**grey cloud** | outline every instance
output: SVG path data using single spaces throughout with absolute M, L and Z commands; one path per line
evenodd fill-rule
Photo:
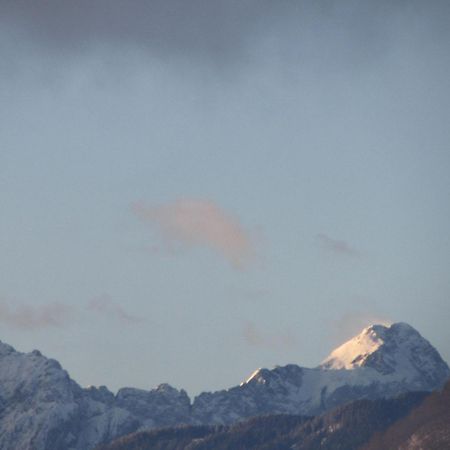
M 405 18 L 405 26 L 409 25 L 408 17 L 418 17 L 428 22 L 432 29 L 444 29 L 445 19 L 450 12 L 449 2 L 437 0 L 424 3 L 417 0 L 381 1 L 330 0 L 318 2 L 311 0 L 296 1 L 280 0 L 137 0 L 128 2 L 116 0 L 79 1 L 65 2 L 50 0 L 41 2 L 25 1 L 0 1 L 0 22 L 19 36 L 53 51 L 66 55 L 72 52 L 93 51 L 105 45 L 125 49 L 130 46 L 164 58 L 177 57 L 208 61 L 222 66 L 237 61 L 245 62 L 252 57 L 256 45 L 267 49 L 274 48 L 278 56 L 287 60 L 309 58 L 312 52 L 321 53 L 327 60 L 331 58 L 372 59 L 387 46 L 391 38 L 389 25 L 393 18 Z
M 360 252 L 355 248 L 345 241 L 333 238 L 325 234 L 321 233 L 316 236 L 317 240 L 324 249 L 332 253 L 339 255 L 355 257 L 360 255 Z
M 80 309 L 59 302 L 55 302 L 37 305 L 0 300 L 0 323 L 12 328 L 31 331 L 52 328 L 58 328 L 66 326 L 80 316 Z M 107 295 L 103 295 L 92 299 L 88 304 L 86 309 L 90 311 L 124 323 L 140 323 L 142 319 L 129 314 L 126 310 L 116 303 Z
M 70 318 L 72 311 L 69 306 L 59 303 L 52 303 L 36 306 L 24 304 L 13 304 L 2 301 L 0 304 L 0 322 L 11 327 L 26 330 L 33 330 L 64 326 Z
M 226 58 L 228 54 L 236 54 L 242 46 L 247 37 L 259 27 L 266 28 L 270 23 L 261 24 L 267 16 L 275 17 L 286 1 L 282 1 L 277 4 L 268 0 L 250 1 L 229 0 L 225 1 L 211 0 L 192 0 L 188 2 L 181 0 L 137 0 L 129 2 L 114 0 L 63 2 L 56 0 L 51 0 L 44 2 L 27 1 L 17 2 L 0 2 L 0 14 L 5 24 L 34 39 L 50 48 L 66 51 L 83 51 L 102 44 L 121 45 L 132 45 L 158 53 L 175 53 L 202 56 Z
M 100 314 L 107 317 L 119 320 L 120 322 L 129 324 L 142 322 L 141 318 L 134 316 L 130 314 L 121 306 L 115 302 L 113 300 L 111 297 L 105 294 L 94 298 L 90 300 L 87 306 L 87 310 Z

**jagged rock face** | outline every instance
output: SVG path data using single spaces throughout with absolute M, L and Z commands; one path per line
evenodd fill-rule
M 354 400 L 361 399 L 375 399 L 394 396 L 404 392 L 423 390 L 416 389 L 416 385 L 377 373 L 372 369 L 359 368 L 353 371 L 347 370 L 325 370 L 321 368 L 311 369 L 290 365 L 283 367 L 279 367 L 271 371 L 264 369 L 256 372 L 251 378 L 241 385 L 228 390 L 211 393 L 203 393 L 194 400 L 193 407 L 193 416 L 195 424 L 230 424 L 241 419 L 263 414 L 272 414 L 277 413 L 303 415 L 316 415 Z
M 152 391 L 141 391 L 134 389 L 122 389 L 116 397 L 105 387 L 83 389 L 69 377 L 57 361 L 44 357 L 37 350 L 27 354 L 17 352 L 9 345 L 0 342 L 0 449 L 6 450 L 89 450 L 100 442 L 107 442 L 118 436 L 124 435 L 141 428 L 172 425 L 189 419 L 190 401 L 185 392 L 163 385 Z
M 284 367 L 278 367 L 272 370 L 264 369 L 259 369 L 253 373 L 249 379 L 240 385 L 227 390 L 211 393 L 203 393 L 196 397 L 193 404 L 193 412 L 194 422 L 198 424 L 229 424 L 241 419 L 258 415 L 276 413 L 292 413 L 293 409 L 297 411 L 301 402 L 298 398 L 302 388 L 304 375 L 308 370 L 295 365 L 288 365 Z
M 10 449 L 28 449 L 33 447 L 37 450 L 51 448 L 51 441 L 62 444 L 65 436 L 58 431 L 66 428 L 76 415 L 77 406 L 76 401 L 81 395 L 81 390 L 70 379 L 67 373 L 61 369 L 60 365 L 55 361 L 44 357 L 37 351 L 24 355 L 15 352 L 13 348 L 5 344 L 0 344 L 0 390 L 1 420 L 0 448 Z
M 184 390 L 179 391 L 167 384 L 162 384 L 154 390 L 148 391 L 132 388 L 123 388 L 118 391 L 115 401 L 115 405 L 126 410 L 131 412 L 135 417 L 139 417 L 141 421 L 140 428 L 152 428 L 186 423 L 190 423 L 190 411 L 191 407 L 190 400 L 187 394 Z
M 123 387 L 115 396 L 105 387 L 83 389 L 69 377 L 57 361 L 45 358 L 37 350 L 27 354 L 17 352 L 10 346 L 0 343 L 0 449 L 6 450 L 89 450 L 99 444 L 134 431 L 181 424 L 229 424 L 255 415 L 284 413 L 289 414 L 314 415 L 356 399 L 364 398 L 373 399 L 392 396 L 408 391 L 431 390 L 441 387 L 450 375 L 449 369 L 436 350 L 411 327 L 405 324 L 395 324 L 389 327 L 374 325 L 332 352 L 322 365 L 312 369 L 289 365 L 271 370 L 259 369 L 240 385 L 227 390 L 199 395 L 192 404 L 184 390 L 179 391 L 165 384 L 151 391 Z

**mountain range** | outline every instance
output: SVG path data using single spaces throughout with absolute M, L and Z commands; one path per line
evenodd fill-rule
M 183 425 L 202 427 L 215 426 L 228 426 L 255 416 L 280 414 L 307 417 L 320 415 L 358 399 L 373 400 L 392 397 L 411 392 L 429 392 L 441 388 L 450 376 L 449 368 L 432 345 L 412 327 L 404 323 L 397 323 L 390 326 L 372 325 L 336 349 L 317 368 L 306 368 L 292 364 L 272 369 L 259 369 L 238 386 L 212 393 L 202 393 L 191 401 L 186 392 L 163 384 L 150 391 L 132 388 L 122 388 L 115 395 L 105 387 L 81 388 L 56 361 L 45 357 L 37 350 L 27 353 L 20 353 L 6 343 L 0 343 L 0 449 L 7 450 L 90 450 L 98 445 L 133 432 Z
M 357 400 L 315 417 L 284 415 L 259 416 L 229 426 L 184 426 L 148 431 L 137 432 L 115 440 L 109 444 L 99 446 L 96 450 L 448 450 L 450 446 L 450 382 L 447 382 L 443 391 L 436 391 L 431 394 L 422 392 L 410 392 L 394 398 L 373 400 Z

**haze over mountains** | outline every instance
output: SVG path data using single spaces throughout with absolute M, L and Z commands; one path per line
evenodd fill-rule
M 397 396 L 409 392 L 431 391 L 441 388 L 450 376 L 449 368 L 432 345 L 413 328 L 405 323 L 397 323 L 390 326 L 374 325 L 366 328 L 358 335 L 335 350 L 317 368 L 305 368 L 292 364 L 272 369 L 258 369 L 244 382 L 227 390 L 200 394 L 191 402 L 186 392 L 164 384 L 150 391 L 124 387 L 115 395 L 105 387 L 82 389 L 56 361 L 42 356 L 39 351 L 20 353 L 7 344 L 0 344 L 0 401 L 2 408 L 0 419 L 0 447 L 4 450 L 89 450 L 100 444 L 135 431 L 179 425 L 228 425 L 251 417 L 270 414 L 283 414 L 315 416 L 357 399 L 374 399 Z

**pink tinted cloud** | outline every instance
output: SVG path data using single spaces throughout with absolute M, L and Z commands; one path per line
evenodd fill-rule
M 118 320 L 123 323 L 127 323 L 129 324 L 142 322 L 142 319 L 137 317 L 130 314 L 122 307 L 118 304 L 113 301 L 108 295 L 101 295 L 103 296 L 96 297 L 90 300 L 87 306 L 87 310 L 100 314 L 109 318 L 113 318 Z
M 375 324 L 390 325 L 394 322 L 383 314 L 367 311 L 355 311 L 351 312 L 348 312 L 344 314 L 337 319 L 333 321 L 332 327 L 330 327 L 332 334 L 330 337 L 334 345 L 339 345 L 361 332 L 365 327 Z
M 326 250 L 332 253 L 339 255 L 355 257 L 360 256 L 359 251 L 353 247 L 348 243 L 346 241 L 335 239 L 323 233 L 319 233 L 316 237 L 320 245 Z
M 287 332 L 279 333 L 268 333 L 263 331 L 259 329 L 251 322 L 247 322 L 244 326 L 242 334 L 243 334 L 243 337 L 247 344 L 258 347 L 279 349 L 280 348 L 294 348 L 297 344 L 296 340 L 291 334 Z
M 0 322 L 15 328 L 27 330 L 34 330 L 52 327 L 60 327 L 66 324 L 70 317 L 73 310 L 68 306 L 57 302 L 36 306 L 21 304 L 12 305 L 6 302 L 0 302 Z
M 174 245 L 197 246 L 208 247 L 225 258 L 236 268 L 245 268 L 254 259 L 255 251 L 253 240 L 249 232 L 242 226 L 237 218 L 226 212 L 211 200 L 183 199 L 172 203 L 156 206 L 146 206 L 139 203 L 133 204 L 133 210 L 136 216 L 159 231 L 168 248 L 173 248 Z

